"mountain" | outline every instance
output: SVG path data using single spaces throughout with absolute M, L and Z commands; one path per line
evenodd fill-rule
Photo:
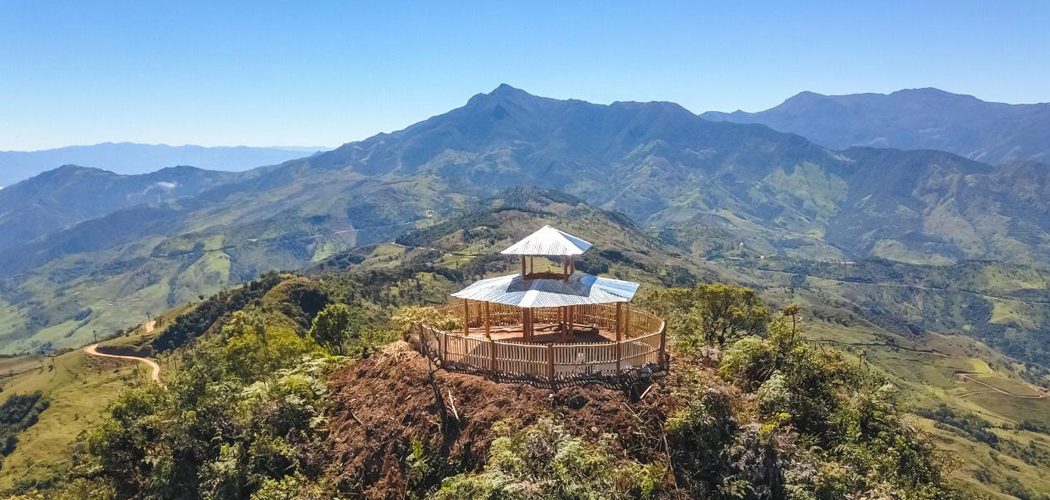
M 704 119 L 742 123 L 761 123 L 779 131 L 799 134 L 821 145 L 837 149 L 859 146 L 886 147 L 904 149 L 933 149 L 947 151 L 972 159 L 994 164 L 1006 161 L 1031 160 L 1050 163 L 1050 103 L 1028 104 L 1008 104 L 983 101 L 972 96 L 955 94 L 932 88 L 902 90 L 887 94 L 872 93 L 828 96 L 810 92 L 803 92 L 770 109 L 755 113 L 737 111 L 732 113 L 708 112 L 701 115 Z
M 181 197 L 190 196 L 236 179 L 241 174 L 210 171 L 185 166 L 166 168 L 152 173 L 140 175 L 121 175 L 98 169 L 67 165 L 41 174 L 0 191 L 0 250 L 18 245 L 79 222 L 101 217 L 113 212 L 141 204 L 157 204 Z
M 68 164 L 104 169 L 121 174 L 142 174 L 165 168 L 183 165 L 190 165 L 209 170 L 240 171 L 263 165 L 270 165 L 312 154 L 326 148 L 282 147 L 207 147 L 192 145 L 177 146 L 128 143 L 103 143 L 89 146 L 74 146 L 38 151 L 0 151 L 0 186 L 8 186 L 46 171 Z
M 607 105 L 539 97 L 504 84 L 490 93 L 474 95 L 464 106 L 398 131 L 343 145 L 335 150 L 254 170 L 193 195 L 111 211 L 0 252 L 0 351 L 34 349 L 46 342 L 68 346 L 93 332 L 126 327 L 152 311 L 162 310 L 255 277 L 268 270 L 302 268 L 356 247 L 391 241 L 406 231 L 431 224 L 447 215 L 474 211 L 482 200 L 512 187 L 531 186 L 564 192 L 602 210 L 621 213 L 663 243 L 708 259 L 774 256 L 835 261 L 873 257 L 916 263 L 950 263 L 973 259 L 998 259 L 1020 264 L 1050 265 L 1049 169 L 1024 161 L 994 166 L 944 152 L 866 148 L 829 149 L 765 126 L 708 121 L 671 102 L 618 102 Z

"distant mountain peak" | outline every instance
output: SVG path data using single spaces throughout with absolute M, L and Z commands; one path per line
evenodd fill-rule
M 843 149 L 853 146 L 870 146 L 903 149 L 930 149 L 946 151 L 987 163 L 1020 160 L 1049 161 L 1050 155 L 1050 104 L 1009 104 L 983 101 L 972 95 L 954 93 L 931 87 L 898 90 L 887 94 L 873 93 L 838 95 L 824 95 L 807 91 L 798 93 L 775 107 L 754 113 L 730 113 L 708 112 L 701 115 L 708 120 L 763 124 L 777 131 L 795 133 L 821 145 L 835 149 Z
M 502 95 L 523 94 L 532 95 L 525 92 L 525 91 L 512 86 L 506 83 L 502 83 L 494 89 L 489 95 Z

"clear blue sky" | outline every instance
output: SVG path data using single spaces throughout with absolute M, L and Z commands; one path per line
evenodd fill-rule
M 111 141 L 216 145 L 334 145 L 397 129 L 463 104 L 472 94 L 490 91 L 503 81 L 535 94 L 605 103 L 620 100 L 665 100 L 677 102 L 694 111 L 769 108 L 801 90 L 837 94 L 932 86 L 989 100 L 1020 103 L 1050 101 L 1050 2 L 866 2 L 721 1 L 708 3 L 604 2 L 488 2 L 445 4 L 417 2 L 89 1 L 0 0 L 0 150 L 22 150 Z

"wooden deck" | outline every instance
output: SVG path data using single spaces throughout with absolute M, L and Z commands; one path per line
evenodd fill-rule
M 580 318 L 591 323 L 575 323 L 571 335 L 562 335 L 557 311 L 538 311 L 531 326 L 532 338 L 527 342 L 519 310 L 492 306 L 487 313 L 480 307 L 468 303 L 445 306 L 447 312 L 466 311 L 468 328 L 454 331 L 444 331 L 419 323 L 413 328 L 409 340 L 425 355 L 433 359 L 443 368 L 488 374 L 498 380 L 526 381 L 554 387 L 561 383 L 596 380 L 601 378 L 633 373 L 652 372 L 647 367 L 666 368 L 666 325 L 658 318 L 641 310 L 631 314 L 625 311 L 623 322 L 629 324 L 621 334 L 621 341 L 616 340 L 616 315 L 621 312 L 615 305 L 588 306 L 580 307 Z M 486 337 L 483 314 L 490 315 L 489 328 L 491 339 Z
M 510 342 L 527 342 L 536 344 L 557 343 L 597 343 L 616 342 L 615 331 L 599 328 L 592 325 L 577 324 L 567 335 L 562 333 L 558 324 L 554 323 L 535 323 L 534 328 L 534 338 L 530 341 L 526 341 L 524 331 L 521 325 L 511 326 L 491 327 L 491 340 Z M 469 331 L 469 337 L 481 339 L 487 339 L 484 327 L 471 327 Z

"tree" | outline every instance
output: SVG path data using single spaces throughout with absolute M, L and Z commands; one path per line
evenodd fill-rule
M 313 340 L 333 354 L 346 354 L 346 343 L 352 338 L 361 336 L 358 331 L 359 327 L 356 316 L 351 308 L 344 304 L 329 304 L 315 317 L 309 335 Z
M 691 289 L 680 288 L 654 292 L 642 300 L 643 305 L 666 320 L 669 331 L 674 333 L 678 347 L 692 352 L 703 345 L 715 345 L 723 347 L 743 336 L 764 334 L 770 320 L 769 311 L 753 290 L 724 284 L 699 284 Z
M 761 335 L 765 330 L 770 318 L 769 312 L 753 290 L 722 284 L 699 284 L 693 292 L 695 302 L 694 311 L 699 317 L 702 334 L 708 343 L 715 343 L 722 348 L 728 342 L 745 335 Z
M 317 344 L 309 338 L 302 338 L 290 327 L 279 325 L 267 325 L 261 316 L 256 312 L 237 311 L 222 331 L 223 336 L 227 339 L 225 349 L 225 369 L 245 381 L 254 380 L 272 373 L 274 370 L 291 365 L 305 354 L 317 350 Z

